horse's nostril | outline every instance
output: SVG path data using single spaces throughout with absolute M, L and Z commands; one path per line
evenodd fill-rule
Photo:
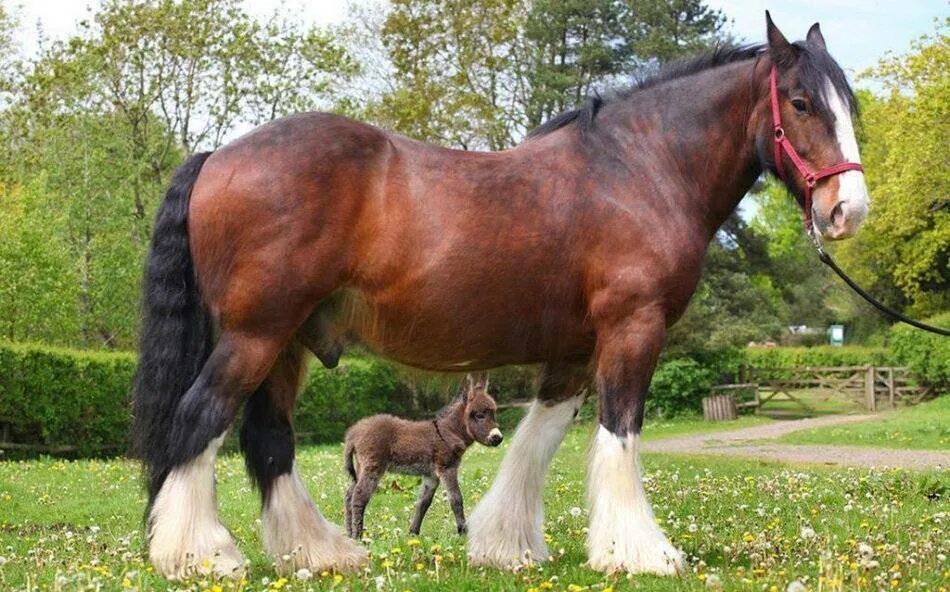
M 830 215 L 830 219 L 832 226 L 837 226 L 843 221 L 844 215 L 843 210 L 843 206 L 846 202 L 842 200 L 837 203 L 834 207 Z

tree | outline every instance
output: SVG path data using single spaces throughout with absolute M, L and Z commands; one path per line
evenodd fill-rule
M 327 31 L 303 28 L 286 19 L 275 18 L 262 24 L 248 16 L 238 0 L 107 0 L 74 38 L 50 46 L 34 62 L 1 118 L 5 152 L 2 177 L 12 193 L 39 183 L 46 193 L 44 199 L 21 201 L 18 217 L 40 226 L 70 259 L 70 271 L 58 277 L 73 284 L 58 291 L 63 310 L 71 311 L 73 323 L 63 323 L 59 341 L 66 344 L 130 346 L 134 339 L 141 268 L 154 212 L 170 173 L 186 153 L 201 147 L 215 147 L 240 126 L 267 120 L 291 110 L 312 108 L 332 100 L 331 78 L 344 82 L 357 68 Z M 4 252 L 24 255 L 33 235 L 20 232 L 2 237 Z M 47 264 L 41 255 L 16 259 L 24 278 Z M 40 202 L 62 215 L 52 218 Z
M 505 149 L 520 140 L 526 132 L 561 111 L 580 103 L 586 96 L 617 81 L 620 75 L 640 67 L 687 53 L 721 38 L 725 19 L 699 1 L 664 0 L 393 0 L 380 26 L 384 57 L 391 64 L 391 80 L 360 115 L 418 139 L 461 148 Z M 653 39 L 675 29 L 676 39 L 663 47 Z M 365 12 L 357 12 L 353 19 L 365 21 Z M 350 29 L 361 29 L 358 22 Z
M 946 19 L 935 34 L 916 43 L 911 54 L 885 59 L 864 75 L 884 87 L 884 96 L 866 96 L 863 102 L 862 130 L 863 158 L 872 204 L 868 219 L 857 237 L 841 245 L 837 251 L 845 267 L 887 303 L 912 314 L 927 315 L 946 310 L 950 305 L 950 167 L 947 149 L 950 141 L 950 47 Z

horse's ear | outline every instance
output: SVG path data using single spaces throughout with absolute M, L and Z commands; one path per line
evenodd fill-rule
M 769 11 L 766 9 L 766 13 L 767 36 L 769 49 L 774 63 L 780 67 L 788 67 L 794 62 L 794 48 L 774 23 L 771 18 Z
M 805 39 L 808 43 L 817 47 L 823 50 L 826 50 L 826 44 L 820 29 L 819 23 L 815 22 L 810 28 Z

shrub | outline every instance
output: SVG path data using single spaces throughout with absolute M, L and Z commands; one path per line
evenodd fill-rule
M 821 346 L 819 347 L 786 347 L 764 348 L 757 347 L 747 348 L 744 353 L 744 364 L 749 367 L 759 369 L 777 369 L 793 367 L 824 367 L 878 365 L 891 365 L 895 363 L 895 359 L 891 351 L 885 348 L 854 346 L 835 347 L 831 346 Z
M 910 371 L 921 384 L 939 389 L 950 387 L 950 338 L 920 330 L 904 324 L 897 324 L 892 327 L 890 334 L 890 345 L 898 362 L 909 367 Z M 950 311 L 925 320 L 928 324 L 944 328 L 950 328 Z
M 717 370 L 713 367 L 703 365 L 690 358 L 677 358 L 661 363 L 653 376 L 646 404 L 646 412 L 651 416 L 666 417 L 695 412 L 701 409 L 701 401 L 718 381 Z
M 34 450 L 81 456 L 124 454 L 127 450 L 131 420 L 129 399 L 136 360 L 134 354 L 78 351 L 37 345 L 0 343 L 0 431 L 8 442 L 31 446 Z M 356 358 L 344 358 L 336 370 L 324 370 L 314 363 L 305 383 L 298 405 L 296 424 L 304 442 L 338 442 L 347 426 L 363 416 L 387 410 L 413 415 L 406 397 L 407 387 L 399 380 L 393 367 L 380 361 Z M 7 454 L 23 455 L 12 448 Z
M 376 360 L 356 358 L 344 358 L 336 369 L 326 370 L 317 363 L 311 364 L 310 372 L 299 397 L 295 418 L 299 441 L 309 443 L 328 443 L 341 441 L 346 429 L 360 418 L 378 413 L 387 412 L 405 415 L 413 415 L 414 410 L 408 406 L 404 395 L 406 388 L 398 379 L 396 371 L 389 365 Z
M 51 451 L 64 447 L 72 447 L 78 455 L 123 453 L 127 446 L 130 422 L 129 391 L 134 372 L 135 357 L 127 353 L 82 352 L 41 346 L 1 344 L 0 349 L 0 424 L 5 426 L 6 436 L 10 441 L 45 447 Z

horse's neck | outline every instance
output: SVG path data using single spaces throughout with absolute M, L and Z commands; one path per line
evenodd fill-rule
M 621 131 L 616 137 L 628 145 L 624 152 L 628 158 L 649 160 L 648 166 L 660 166 L 683 177 L 676 185 L 690 190 L 677 192 L 676 199 L 682 199 L 684 207 L 691 207 L 706 227 L 710 237 L 736 208 L 761 171 L 752 131 L 754 124 L 753 112 L 763 85 L 752 82 L 754 65 L 750 60 L 731 64 L 672 81 L 644 90 L 621 106 L 612 116 L 631 131 L 625 135 Z M 651 127 L 655 137 L 649 144 L 650 149 L 644 150 L 641 130 Z M 631 167 L 643 164 L 634 161 Z

